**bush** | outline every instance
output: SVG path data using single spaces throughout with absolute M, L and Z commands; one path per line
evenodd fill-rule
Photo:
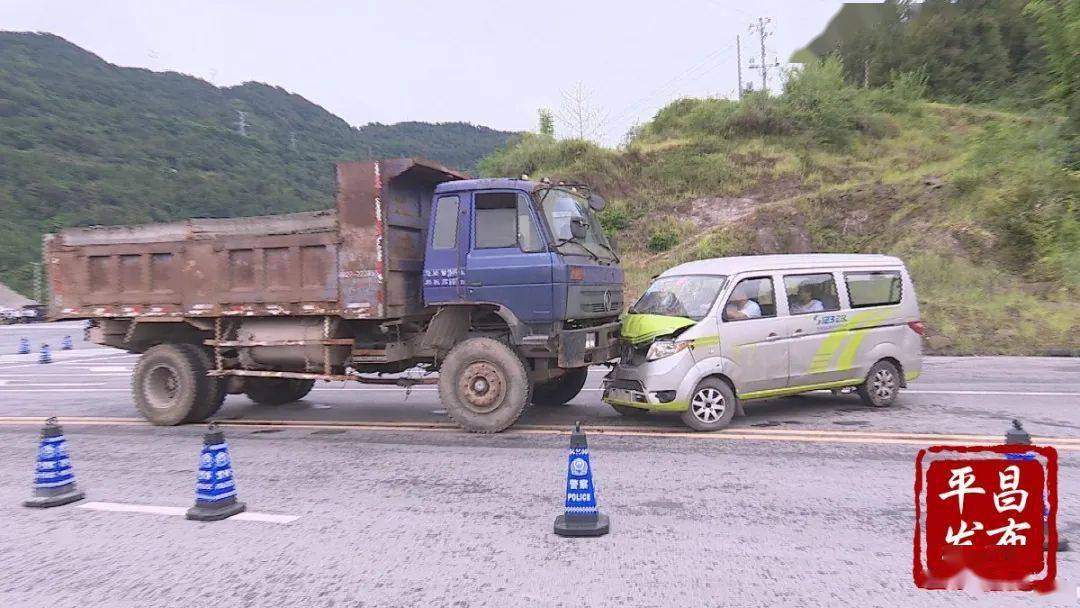
M 785 84 L 781 102 L 786 114 L 797 127 L 819 142 L 836 145 L 847 144 L 869 109 L 864 96 L 859 91 L 844 80 L 842 63 L 835 56 L 819 62 L 808 64 L 804 69 L 791 71 Z
M 657 253 L 669 250 L 678 242 L 678 234 L 671 228 L 664 227 L 651 232 L 647 243 L 648 250 Z

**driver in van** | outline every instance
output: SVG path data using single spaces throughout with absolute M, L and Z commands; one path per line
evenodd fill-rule
M 800 314 L 824 311 L 824 307 L 821 301 L 814 298 L 811 284 L 805 280 L 798 287 L 797 292 L 794 297 L 789 297 L 789 307 L 791 314 Z
M 757 318 L 761 318 L 761 309 L 757 302 L 748 298 L 746 283 L 742 283 L 734 289 L 725 308 L 725 319 L 730 320 L 739 320 Z

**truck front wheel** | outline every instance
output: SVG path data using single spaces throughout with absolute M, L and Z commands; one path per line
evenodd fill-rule
M 186 344 L 162 344 L 150 348 L 140 358 L 132 375 L 132 390 L 136 408 L 154 425 L 171 426 L 198 418 L 204 413 L 216 410 L 224 396 L 216 378 L 207 377 L 207 358 L 199 352 L 199 347 Z
M 297 401 L 303 398 L 312 390 L 315 381 L 308 379 L 274 378 L 247 378 L 245 382 L 245 394 L 256 403 L 264 405 L 280 405 Z
M 484 433 L 500 432 L 513 424 L 520 416 L 530 400 L 530 385 L 523 362 L 509 346 L 492 338 L 476 337 L 460 342 L 450 350 L 439 371 L 439 394 L 450 418 L 469 432 Z
M 580 393 L 588 377 L 588 367 L 582 367 L 569 370 L 559 377 L 548 382 L 536 384 L 533 388 L 532 403 L 539 405 L 552 406 L 565 405 Z

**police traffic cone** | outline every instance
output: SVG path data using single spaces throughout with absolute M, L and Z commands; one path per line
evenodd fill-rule
M 577 422 L 571 435 L 566 488 L 565 513 L 557 517 L 554 524 L 554 531 L 557 535 L 570 537 L 593 536 L 602 536 L 609 532 L 610 525 L 608 516 L 598 511 L 595 488 L 590 463 L 586 435 L 581 429 L 580 422 Z
M 48 364 L 52 362 L 52 358 L 48 344 L 42 344 L 39 357 L 38 364 Z
M 24 502 L 24 506 L 41 508 L 65 505 L 83 499 L 85 494 L 77 489 L 64 435 L 55 417 L 50 417 L 41 431 L 41 440 L 38 454 L 33 493 L 32 497 Z
M 61 346 L 62 350 L 73 350 L 73 344 L 72 339 L 70 335 L 65 335 L 62 340 Z
M 20 338 L 19 343 L 17 354 L 25 355 L 30 353 L 30 341 L 26 338 Z
M 218 424 L 211 422 L 204 437 L 204 443 L 201 453 L 196 488 L 196 503 L 186 513 L 186 519 L 201 521 L 218 521 L 243 512 L 246 508 L 245 504 L 237 500 L 237 492 L 229 452 L 222 431 L 218 430 Z
M 1012 421 L 1012 427 L 1005 433 L 1005 443 L 1012 445 L 1033 445 L 1030 434 L 1022 428 L 1022 423 L 1017 418 Z M 1049 549 L 1049 528 L 1045 521 L 1049 515 L 1049 508 L 1044 499 L 1044 507 L 1043 511 L 1044 521 L 1044 550 Z M 1035 458 L 1035 453 L 1006 453 L 1006 459 L 1015 460 L 1031 460 Z M 1064 552 L 1069 550 L 1069 545 L 1066 539 L 1061 538 L 1058 534 L 1057 552 Z

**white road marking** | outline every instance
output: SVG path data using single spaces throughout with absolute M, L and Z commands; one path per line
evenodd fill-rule
M 140 513 L 176 516 L 185 516 L 187 509 L 183 507 L 176 507 L 105 502 L 87 502 L 76 506 L 83 509 L 112 512 Z M 249 512 L 245 512 L 228 518 L 230 520 L 258 521 L 270 523 L 287 524 L 297 520 L 300 516 L 283 515 Z
M 101 366 L 97 367 L 86 367 L 86 369 L 91 372 L 126 372 L 130 373 L 133 369 L 133 366 Z
M 932 390 L 910 389 L 901 389 L 901 395 L 906 393 L 911 394 L 934 394 L 957 395 L 990 395 L 1013 396 L 1080 396 L 1080 392 L 1049 392 L 1027 391 L 996 391 L 974 390 Z
M 6 365 L 0 366 L 0 371 L 31 367 L 35 367 L 41 365 L 71 365 L 77 363 L 85 363 L 93 361 L 105 361 L 103 360 L 114 361 L 120 359 L 141 356 L 122 352 L 117 354 L 103 355 L 65 359 L 49 364 L 40 364 L 36 362 L 13 365 Z
M 0 386 L 8 388 L 39 387 L 80 387 L 103 386 L 107 383 L 104 382 L 90 382 L 84 383 L 80 382 L 70 383 L 24 383 L 26 380 L 6 380 L 0 379 Z M 22 384 L 10 384 L 10 382 L 19 382 Z

